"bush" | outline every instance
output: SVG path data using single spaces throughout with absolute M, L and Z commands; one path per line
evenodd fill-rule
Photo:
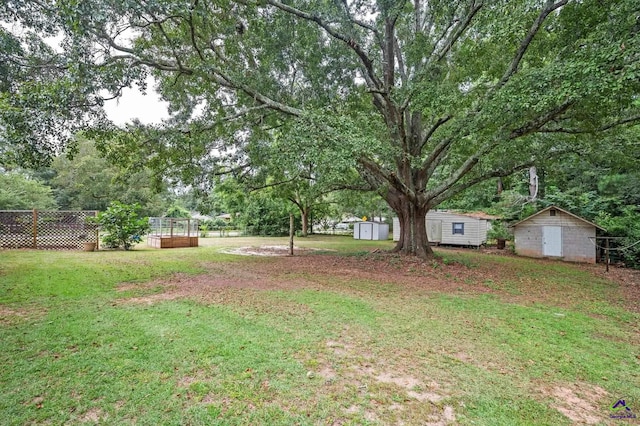
M 202 230 L 204 225 L 208 229 L 206 230 L 214 231 L 226 229 L 232 227 L 232 224 L 220 218 L 210 219 L 204 220 L 200 222 L 200 229 Z
M 208 234 L 209 228 L 206 222 L 201 222 L 199 226 L 200 236 L 200 237 L 204 238 L 208 237 Z
M 500 239 L 505 240 L 512 240 L 512 235 L 507 227 L 504 222 L 493 222 L 491 229 L 487 231 L 487 238 L 496 240 Z
M 596 219 L 596 223 L 606 229 L 608 236 L 621 237 L 621 239 L 612 241 L 611 248 L 611 256 L 619 259 L 627 266 L 640 269 L 640 212 L 636 207 L 628 206 L 622 209 L 622 214 L 615 216 L 608 213 L 600 213 Z
M 129 251 L 134 245 L 142 240 L 142 236 L 148 231 L 149 227 L 148 218 L 139 218 L 137 212 L 140 208 L 139 204 L 128 205 L 117 202 L 112 202 L 105 212 L 100 212 L 96 218 L 90 218 L 92 223 L 98 223 L 100 230 L 106 233 L 102 238 L 103 244 L 109 248 L 122 248 Z

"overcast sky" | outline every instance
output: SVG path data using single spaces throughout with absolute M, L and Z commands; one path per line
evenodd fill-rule
M 167 103 L 160 100 L 158 96 L 153 89 L 153 82 L 149 81 L 147 87 L 147 94 L 143 95 L 135 86 L 132 90 L 127 88 L 123 90 L 123 95 L 118 99 L 105 102 L 104 108 L 109 118 L 117 125 L 122 125 L 132 121 L 135 117 L 145 124 L 159 123 L 163 119 L 168 118 Z
M 125 88 L 122 92 L 122 96 L 118 99 L 105 102 L 104 108 L 109 118 L 117 125 L 123 125 L 137 118 L 144 124 L 158 123 L 163 119 L 168 118 L 167 103 L 161 101 L 154 90 L 155 82 L 150 75 L 147 80 L 147 95 L 143 95 L 135 85 L 133 89 Z M 61 52 L 62 50 L 61 44 L 62 36 L 61 35 L 54 37 L 47 37 L 43 40 L 56 51 Z M 10 23 L 0 21 L 0 26 L 15 34 L 19 34 L 23 31 L 18 23 L 14 22 Z

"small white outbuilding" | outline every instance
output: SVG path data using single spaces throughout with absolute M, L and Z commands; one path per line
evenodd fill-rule
M 427 237 L 430 243 L 435 244 L 478 247 L 487 243 L 487 232 L 491 227 L 491 221 L 498 218 L 482 212 L 465 213 L 453 212 L 445 210 L 432 210 L 427 213 L 426 218 Z M 399 220 L 396 216 L 393 220 L 393 240 L 397 242 L 400 238 L 400 225 Z
M 354 239 L 367 240 L 387 240 L 389 235 L 389 225 L 384 223 L 376 222 L 371 222 L 365 221 L 363 222 L 358 222 L 354 223 Z

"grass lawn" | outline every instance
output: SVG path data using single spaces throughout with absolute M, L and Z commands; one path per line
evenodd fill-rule
M 231 252 L 235 248 L 286 245 L 287 239 L 231 238 L 200 239 L 200 248 L 156 250 L 141 246 L 132 252 L 0 251 L 0 384 L 0 417 L 2 425 L 45 424 L 242 425 L 388 425 L 514 425 L 635 424 L 640 422 L 640 274 L 614 269 L 608 276 L 600 265 L 578 265 L 477 251 L 437 249 L 438 260 L 421 262 L 379 252 L 392 246 L 390 242 L 366 242 L 336 236 L 296 238 L 297 256 L 246 256 Z M 622 398 L 631 411 L 611 407 Z M 637 415 L 637 419 L 617 419 L 626 415 Z

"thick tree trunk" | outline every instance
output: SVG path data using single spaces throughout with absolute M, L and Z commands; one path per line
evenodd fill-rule
M 429 244 L 426 225 L 426 216 L 428 208 L 416 206 L 409 201 L 406 196 L 398 195 L 388 197 L 387 201 L 399 218 L 400 228 L 400 237 L 393 251 L 408 255 L 412 255 L 423 258 L 428 258 L 433 256 L 433 252 Z
M 308 208 L 302 208 L 301 211 L 301 236 L 306 237 L 308 234 L 309 219 L 310 213 L 310 209 Z

